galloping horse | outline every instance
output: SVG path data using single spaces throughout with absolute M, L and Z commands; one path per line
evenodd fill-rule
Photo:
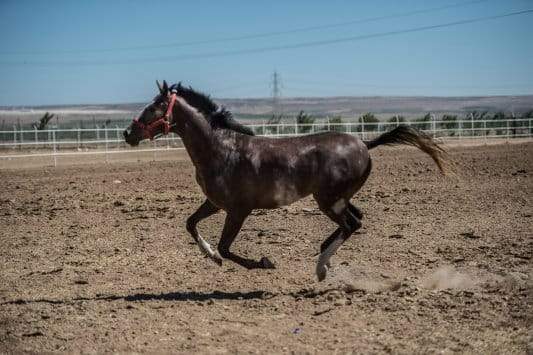
M 444 174 L 445 152 L 428 136 L 408 126 L 399 126 L 371 141 L 365 142 L 352 135 L 343 133 L 329 132 L 289 138 L 276 138 L 258 137 L 241 125 L 231 119 L 231 114 L 211 101 L 209 97 L 178 85 L 169 86 L 164 81 L 162 86 L 158 83 L 159 93 L 124 132 L 125 141 L 131 145 L 138 145 L 141 140 L 153 138 L 171 131 L 179 135 L 196 169 L 196 179 L 207 199 L 187 220 L 187 229 L 202 251 L 218 264 L 222 265 L 222 258 L 228 259 L 248 269 L 261 268 L 274 268 L 274 264 L 265 256 L 257 261 L 234 254 L 230 250 L 232 244 L 246 219 L 254 209 L 271 209 L 290 204 L 312 194 L 321 211 L 339 226 L 321 245 L 316 271 L 319 282 L 325 278 L 331 257 L 337 250 L 362 224 L 363 213 L 349 201 L 366 181 L 371 171 L 371 161 L 369 150 L 378 146 L 403 143 L 417 147 L 429 155 Z M 196 227 L 200 221 L 223 209 L 227 213 L 221 238 L 216 252 L 200 235 Z

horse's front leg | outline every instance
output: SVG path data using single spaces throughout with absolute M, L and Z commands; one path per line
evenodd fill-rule
M 187 220 L 186 225 L 187 230 L 191 235 L 202 251 L 214 261 L 219 265 L 222 265 L 222 259 L 218 253 L 212 249 L 209 243 L 204 240 L 198 232 L 197 228 L 197 224 L 202 220 L 214 214 L 221 210 L 207 199 Z
M 268 258 L 264 257 L 257 261 L 239 256 L 231 252 L 230 248 L 249 213 L 245 214 L 237 214 L 228 212 L 218 247 L 219 252 L 222 257 L 230 260 L 248 269 L 255 269 L 259 268 L 264 269 L 274 269 L 275 267 L 273 263 Z

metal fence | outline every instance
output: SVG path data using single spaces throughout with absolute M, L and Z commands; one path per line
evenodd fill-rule
M 5 159 L 46 156 L 54 156 L 54 163 L 57 163 L 56 157 L 64 155 L 103 154 L 108 154 L 157 151 L 179 149 L 183 149 L 182 142 L 177 135 L 171 134 L 151 142 L 144 142 L 135 149 L 127 146 L 122 137 L 123 128 L 117 127 L 34 130 L 20 130 L 0 131 L 0 159 Z M 477 139 L 498 139 L 533 138 L 533 118 L 523 118 L 521 119 L 480 120 L 468 119 L 447 121 L 439 120 L 402 122 L 400 123 L 415 127 L 436 138 L 440 138 L 444 140 Z M 344 123 L 324 121 L 319 123 L 305 124 L 292 123 L 260 124 L 247 125 L 259 136 L 278 137 L 290 137 L 329 131 L 343 132 L 356 135 L 365 140 L 370 139 L 397 126 L 400 122 L 376 122 L 371 123 L 351 122 Z

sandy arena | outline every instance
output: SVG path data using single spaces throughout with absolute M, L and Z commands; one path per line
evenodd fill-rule
M 194 180 L 192 164 L 177 151 L 177 161 L 137 162 L 0 170 L 2 189 L 0 193 L 0 353 L 46 352 L 89 353 L 117 352 L 182 353 L 352 353 L 533 353 L 533 143 L 449 148 L 456 163 L 457 176 L 441 177 L 429 157 L 411 148 L 379 148 L 372 151 L 374 167 L 367 183 L 352 201 L 364 212 L 363 228 L 347 242 L 332 259 L 333 266 L 324 282 L 318 283 L 314 272 L 319 245 L 336 227 L 320 213 L 311 197 L 277 210 L 256 211 L 246 222 L 232 250 L 256 259 L 266 255 L 276 263 L 277 269 L 248 271 L 226 260 L 221 268 L 203 256 L 185 229 L 185 219 L 202 203 L 203 195 Z M 223 212 L 199 224 L 201 234 L 215 246 L 222 227 Z

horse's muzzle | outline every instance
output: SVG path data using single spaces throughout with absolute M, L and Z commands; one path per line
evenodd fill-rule
M 135 135 L 133 135 L 129 129 L 127 129 L 123 131 L 123 136 L 126 142 L 127 143 L 132 146 L 137 146 L 139 143 L 139 139 L 136 139 Z

